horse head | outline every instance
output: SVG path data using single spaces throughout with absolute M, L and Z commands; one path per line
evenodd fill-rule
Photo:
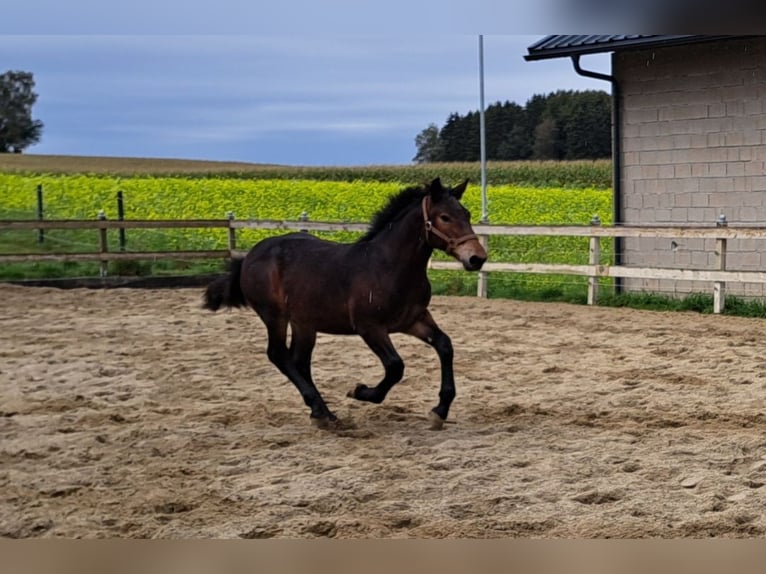
M 470 221 L 470 213 L 460 202 L 467 185 L 467 180 L 454 188 L 444 187 L 438 177 L 426 186 L 426 192 L 421 203 L 427 241 L 433 247 L 442 250 L 461 262 L 467 271 L 479 271 L 487 258 L 487 253 L 472 229 Z

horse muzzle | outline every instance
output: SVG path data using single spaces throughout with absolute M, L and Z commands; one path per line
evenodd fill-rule
M 473 240 L 458 246 L 453 251 L 453 255 L 462 263 L 465 270 L 470 271 L 479 271 L 487 259 L 487 253 L 485 249 L 478 240 Z
M 466 271 L 479 271 L 482 267 L 487 258 L 475 255 L 469 257 L 468 261 L 461 260 L 461 261 Z

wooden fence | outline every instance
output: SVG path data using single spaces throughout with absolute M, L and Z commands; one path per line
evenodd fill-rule
M 479 274 L 477 292 L 479 297 L 487 297 L 487 274 L 499 272 L 588 276 L 588 304 L 596 304 L 598 296 L 599 278 L 630 278 L 704 281 L 713 283 L 714 313 L 722 312 L 725 305 L 725 284 L 730 283 L 751 283 L 766 284 L 766 272 L 726 270 L 727 241 L 734 239 L 766 239 L 766 227 L 692 226 L 682 227 L 638 226 L 603 227 L 598 225 L 584 226 L 516 226 L 479 224 L 474 226 L 474 230 L 486 246 L 489 236 L 560 236 L 589 238 L 589 263 L 585 265 L 491 262 L 487 262 Z M 223 220 L 133 220 L 113 221 L 104 219 L 90 220 L 0 220 L 0 230 L 94 229 L 99 234 L 99 251 L 84 253 L 30 253 L 0 254 L 0 263 L 47 261 L 100 261 L 103 275 L 110 260 L 182 260 L 238 257 L 247 253 L 237 249 L 236 235 L 237 229 L 263 229 L 279 231 L 296 231 L 365 232 L 369 224 L 318 222 L 309 221 L 237 220 L 231 217 Z M 698 238 L 715 240 L 716 268 L 710 270 L 600 265 L 601 239 L 628 238 Z M 220 250 L 129 252 L 110 251 L 107 242 L 107 230 L 112 229 L 148 229 L 188 228 L 224 228 L 228 230 L 228 248 Z M 431 261 L 431 269 L 462 270 L 460 263 L 449 261 Z

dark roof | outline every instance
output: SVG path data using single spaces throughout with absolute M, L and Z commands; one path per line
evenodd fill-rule
M 738 37 L 735 36 L 686 35 L 551 35 L 543 38 L 528 48 L 528 53 L 525 57 L 526 60 L 536 60 L 602 52 L 608 52 L 695 43 Z

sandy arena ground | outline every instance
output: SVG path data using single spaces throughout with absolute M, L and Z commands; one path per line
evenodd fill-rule
M 200 308 L 201 290 L 61 290 L 0 285 L 0 536 L 7 537 L 284 538 L 455 537 L 762 537 L 766 531 L 766 419 L 764 401 L 766 390 L 766 321 L 751 319 L 465 298 L 434 298 L 431 312 L 454 342 L 458 395 L 444 431 L 429 431 L 426 414 L 437 402 L 439 370 L 436 354 L 421 342 L 401 335 L 393 338 L 407 366 L 404 378 L 381 406 L 359 403 L 344 396 L 357 382 L 377 383 L 383 370 L 359 338 L 320 336 L 312 365 L 318 387 L 344 424 L 333 432 L 314 429 L 296 389 L 265 359 L 265 331 L 253 312 L 238 310 L 212 314 Z

